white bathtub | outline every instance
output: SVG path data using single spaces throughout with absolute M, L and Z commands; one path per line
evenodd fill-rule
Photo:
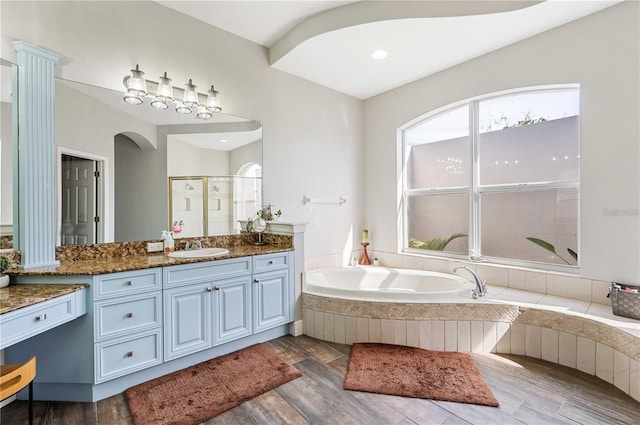
M 372 301 L 387 301 L 417 303 L 437 300 L 465 298 L 469 299 L 474 285 L 464 278 L 448 274 L 435 272 L 404 269 L 398 269 L 376 266 L 359 266 L 357 267 L 322 269 L 306 272 L 304 292 L 311 294 L 346 299 Z

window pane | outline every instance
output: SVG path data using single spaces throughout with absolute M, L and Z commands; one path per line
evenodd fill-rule
M 481 255 L 538 262 L 576 265 L 577 261 L 569 254 L 568 249 L 577 252 L 577 227 L 578 189 L 551 189 L 536 191 L 481 194 L 480 201 L 481 227 Z M 527 239 L 528 237 L 537 238 L 554 246 L 558 256 Z
M 469 174 L 469 110 L 467 105 L 434 117 L 404 132 L 405 149 L 407 161 L 406 168 L 407 188 L 411 189 L 468 186 L 470 181 Z
M 414 196 L 407 198 L 408 224 L 408 247 L 415 248 L 466 254 L 468 247 L 468 225 L 469 221 L 468 204 L 468 194 L 459 194 Z M 449 238 L 453 238 L 450 242 L 443 246 Z M 454 237 L 457 233 L 465 236 Z
M 480 132 L 478 139 L 480 170 L 480 184 L 484 185 L 558 181 L 575 181 L 579 179 L 579 95 L 577 91 L 568 91 L 533 93 L 502 97 L 479 102 Z

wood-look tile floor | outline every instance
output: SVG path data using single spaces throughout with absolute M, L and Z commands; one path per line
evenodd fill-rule
M 285 336 L 268 343 L 278 354 L 303 372 L 303 377 L 296 379 L 205 422 L 205 425 L 230 424 L 234 425 L 245 424 L 403 424 L 564 424 L 640 424 L 640 404 L 610 384 L 578 371 L 539 360 L 519 356 L 482 354 L 473 354 L 474 362 L 501 404 L 499 408 L 348 391 L 341 389 L 347 366 L 350 346 L 323 342 L 306 336 L 297 337 Z M 132 423 L 124 395 L 119 394 L 96 403 L 35 402 L 35 424 L 42 425 L 127 425 Z M 5 425 L 21 425 L 27 423 L 27 401 L 16 401 L 0 410 L 0 424 Z

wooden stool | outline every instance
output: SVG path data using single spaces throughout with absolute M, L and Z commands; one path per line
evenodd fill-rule
M 36 375 L 36 358 L 32 357 L 29 361 L 24 364 L 16 364 L 0 365 L 0 400 L 3 400 L 15 394 L 29 384 L 29 424 L 33 425 L 33 381 Z

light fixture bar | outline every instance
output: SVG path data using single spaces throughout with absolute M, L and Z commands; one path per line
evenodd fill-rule
M 196 91 L 196 87 L 191 80 L 182 88 L 171 85 L 171 79 L 167 77 L 167 72 L 160 78 L 160 82 L 144 79 L 144 74 L 137 64 L 135 69 L 131 70 L 131 74 L 127 75 L 123 78 L 123 84 L 126 90 L 123 100 L 127 103 L 134 105 L 139 105 L 143 103 L 145 98 L 149 99 L 152 107 L 159 110 L 167 109 L 172 102 L 175 106 L 177 112 L 181 114 L 189 114 L 196 110 L 196 118 L 205 120 L 211 118 L 213 114 L 222 111 L 219 100 L 218 93 L 212 85 L 207 94 L 203 94 Z

